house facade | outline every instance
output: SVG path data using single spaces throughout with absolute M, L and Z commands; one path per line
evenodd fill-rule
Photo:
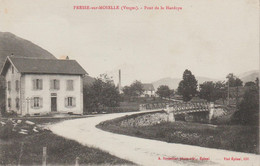
M 7 57 L 4 65 L 1 71 L 1 75 L 5 76 L 6 86 L 6 111 L 8 112 L 13 111 L 20 115 L 24 115 L 28 114 L 33 115 L 39 115 L 53 113 L 60 113 L 83 114 L 83 82 L 82 78 L 88 73 L 74 60 L 41 59 L 14 57 Z
M 144 93 L 140 96 L 143 97 L 155 97 L 156 95 L 155 90 L 153 84 L 149 83 L 145 83 L 141 85 L 143 85 Z

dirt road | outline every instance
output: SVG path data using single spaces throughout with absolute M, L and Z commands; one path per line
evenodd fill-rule
M 133 112 L 131 113 L 109 114 L 100 115 L 99 116 L 81 119 L 69 120 L 50 126 L 51 132 L 69 139 L 75 140 L 87 146 L 98 148 L 118 157 L 131 161 L 139 165 L 155 166 L 162 165 L 236 165 L 254 165 L 259 166 L 260 155 L 256 155 L 247 153 L 242 153 L 224 150 L 206 148 L 202 147 L 187 145 L 170 143 L 159 141 L 128 136 L 107 132 L 94 127 L 102 121 L 108 120 L 127 115 L 134 114 Z

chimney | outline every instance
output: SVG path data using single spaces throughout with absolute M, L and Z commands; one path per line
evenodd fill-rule
M 58 58 L 61 60 L 69 60 L 69 57 L 65 55 L 61 56 Z

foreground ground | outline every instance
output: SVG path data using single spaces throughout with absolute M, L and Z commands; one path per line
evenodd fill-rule
M 100 123 L 97 127 L 107 131 L 122 134 L 144 138 L 150 139 L 154 139 L 167 142 L 194 145 L 205 147 L 223 149 L 243 152 L 252 153 L 258 153 L 258 126 L 227 125 L 216 125 L 197 123 L 178 121 L 171 123 L 166 122 L 149 126 L 131 126 L 121 125 L 121 122 L 126 122 L 130 120 L 134 120 L 138 117 L 135 115 L 130 116 L 126 116 L 108 121 Z
M 142 165 L 216 165 L 259 165 L 259 155 L 229 151 L 225 150 L 214 149 L 195 146 L 179 144 L 170 143 L 154 140 L 140 138 L 106 132 L 96 128 L 96 125 L 103 121 L 121 117 L 126 115 L 130 115 L 135 113 L 122 113 L 120 114 L 108 114 L 90 118 L 74 120 L 70 120 L 50 126 L 50 128 L 54 133 L 70 139 L 75 140 L 85 145 L 92 146 L 108 152 L 113 155 L 133 162 Z
M 77 142 L 63 138 L 52 133 L 51 131 L 45 130 L 36 129 L 38 132 L 29 131 L 29 133 L 24 135 L 16 132 L 11 132 L 6 129 L 9 122 L 2 119 L 1 122 L 5 122 L 5 125 L 0 124 L 0 161 L 0 165 L 18 165 L 19 162 L 22 165 L 42 165 L 42 159 L 43 147 L 47 147 L 47 165 L 74 165 L 77 156 L 79 159 L 79 163 L 86 165 L 95 165 L 99 164 L 104 165 L 132 165 L 133 163 L 119 158 L 114 156 L 95 148 L 84 146 Z M 31 122 L 35 122 L 37 124 L 42 124 L 46 123 L 51 124 L 65 120 L 62 118 L 55 118 L 51 119 L 47 118 L 37 118 L 35 119 L 30 119 Z M 28 130 L 33 129 L 29 125 L 23 124 L 26 119 L 21 122 L 21 128 Z

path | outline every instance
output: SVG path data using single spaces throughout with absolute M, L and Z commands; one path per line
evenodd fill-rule
M 101 122 L 107 120 L 112 119 L 126 115 L 133 114 L 137 112 L 133 112 L 129 113 L 111 114 L 106 114 L 95 117 L 81 119 L 69 120 L 50 126 L 51 131 L 56 134 L 65 137 L 69 139 L 75 140 L 85 145 L 92 147 L 98 148 L 111 154 L 124 159 L 131 161 L 140 165 L 152 166 L 153 165 L 157 166 L 158 165 L 253 165 L 260 166 L 259 155 L 257 155 L 246 153 L 242 153 L 224 150 L 213 149 L 195 146 L 179 144 L 170 143 L 154 140 L 140 138 L 116 134 L 104 131 L 96 128 L 95 126 Z M 250 159 L 246 161 L 228 161 L 224 160 L 224 157 L 229 158 L 233 157 L 242 158 L 247 157 Z M 181 157 L 185 158 L 189 158 L 194 157 L 198 159 L 201 157 L 207 158 L 208 156 L 210 159 L 209 161 L 191 160 L 180 160 Z M 170 157 L 174 159 L 173 157 L 177 158 L 178 160 L 163 160 L 163 157 Z

